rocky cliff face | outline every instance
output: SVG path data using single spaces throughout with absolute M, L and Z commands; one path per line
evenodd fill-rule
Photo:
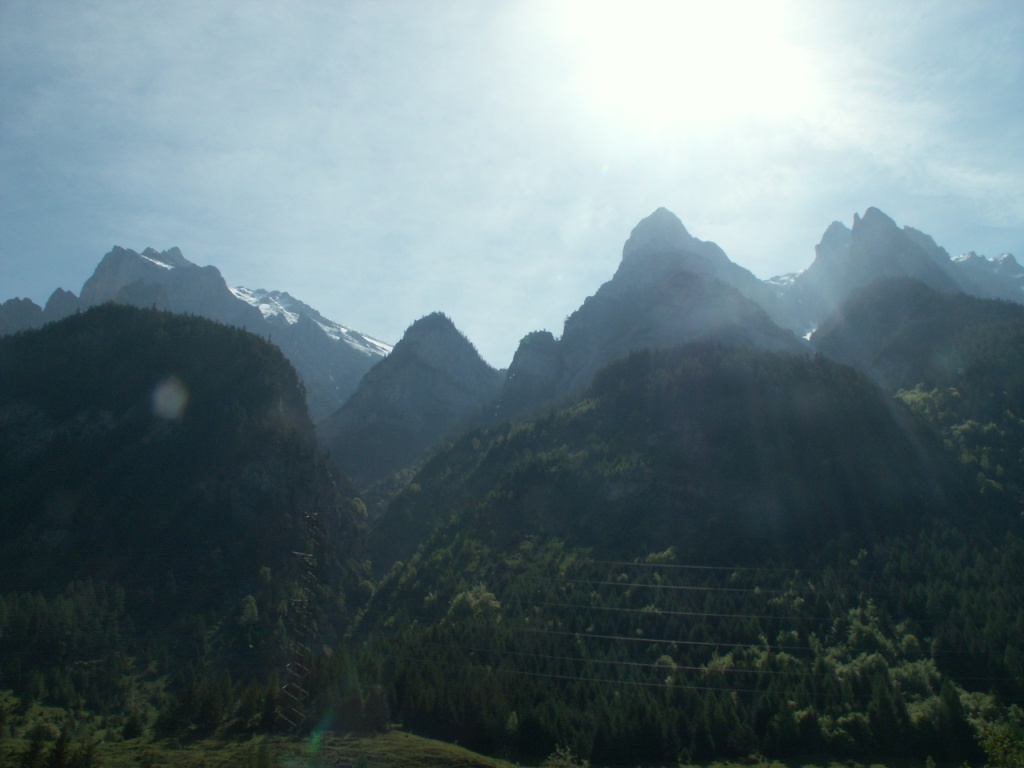
M 320 440 L 335 462 L 359 487 L 366 487 L 391 472 L 414 463 L 427 449 L 455 431 L 496 398 L 502 381 L 501 373 L 490 367 L 446 315 L 435 313 L 414 322 L 390 354 L 366 375 L 349 401 L 318 428 Z

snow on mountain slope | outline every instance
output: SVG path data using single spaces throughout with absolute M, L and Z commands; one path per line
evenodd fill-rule
M 390 353 L 393 346 L 367 336 L 323 317 L 318 311 L 284 291 L 270 291 L 263 289 L 251 289 L 241 286 L 229 289 L 237 298 L 259 309 L 265 320 L 271 324 L 296 325 L 302 316 L 308 317 L 331 339 L 344 342 L 355 350 L 369 356 L 385 356 Z

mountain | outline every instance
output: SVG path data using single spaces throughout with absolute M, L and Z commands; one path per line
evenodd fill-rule
M 107 297 L 188 314 L 105 303 L 82 312 L 77 297 L 59 291 L 44 309 L 8 301 L 0 316 L 10 326 L 65 319 L 0 339 L 0 714 L 25 737 L 37 703 L 103 714 L 108 742 L 141 733 L 182 740 L 271 730 L 285 691 L 275 670 L 301 679 L 307 728 L 368 731 L 391 723 L 528 764 L 690 764 L 763 755 L 789 762 L 981 762 L 973 731 L 1010 716 L 1024 693 L 1020 587 L 1024 574 L 1024 306 L 963 295 L 964 274 L 1016 284 L 1014 260 L 951 259 L 930 238 L 871 209 L 849 227 L 830 226 L 807 273 L 761 283 L 661 208 L 634 228 L 616 273 L 567 320 L 560 337 L 542 330 L 524 337 L 506 374 L 490 367 L 441 312 L 418 319 L 315 433 L 283 341 L 299 334 L 347 345 L 345 331 L 286 293 L 226 287 L 215 269 L 191 266 L 178 251 L 116 252 L 82 289 L 87 302 Z M 229 312 L 261 329 L 259 336 L 195 315 Z M 361 500 L 328 462 L 342 466 L 362 488 L 393 472 Z
M 337 508 L 351 492 L 337 486 L 318 454 L 297 375 L 277 348 L 248 333 L 202 319 L 108 304 L 26 333 L 0 339 L 0 577 L 6 588 L 45 589 L 76 579 L 141 580 L 164 581 L 172 571 L 180 593 L 192 591 L 195 603 L 219 605 L 247 580 L 255 581 L 260 565 L 280 568 L 299 545 L 297 520 L 303 511 L 321 503 L 328 526 L 342 539 L 352 537 L 353 525 Z
M 293 635 L 311 621 L 324 644 L 335 641 L 345 629 L 366 570 L 354 560 L 361 506 L 346 481 L 336 481 L 318 450 L 298 376 L 278 348 L 245 331 L 200 318 L 107 303 L 39 329 L 0 339 L 0 688 L 61 705 L 141 714 L 143 677 L 164 676 L 171 690 L 195 690 L 196 669 L 250 683 L 265 681 L 270 670 L 284 669 Z M 317 579 L 309 587 L 294 555 L 301 551 L 317 567 Z M 182 722 L 198 722 L 207 716 L 192 708 Z M 244 718 L 259 717 L 258 705 L 250 703 Z M 296 601 L 301 598 L 306 621 L 297 617 Z M 273 722 L 273 690 L 265 723 Z
M 965 293 L 986 298 L 1006 299 L 1018 303 L 1024 302 L 1024 270 L 1011 253 L 1005 253 L 990 259 L 972 251 L 955 257 L 952 261 L 952 272 Z
M 361 488 L 392 472 L 412 464 L 429 448 L 445 437 L 451 436 L 498 395 L 502 375 L 486 363 L 465 336 L 460 333 L 448 317 L 435 312 L 414 322 L 388 356 L 366 374 L 355 393 L 342 407 L 318 426 L 320 441 L 340 468 Z
M 531 762 L 567 742 L 578 755 L 621 765 L 756 754 L 777 756 L 958 755 L 968 758 L 973 747 L 954 677 L 976 687 L 974 659 L 1015 692 L 1024 678 L 1003 664 L 1005 642 L 1024 650 L 1014 633 L 1017 565 L 1003 569 L 1022 550 L 1018 538 L 984 540 L 999 524 L 941 443 L 864 375 L 826 359 L 708 342 L 634 354 L 599 371 L 590 386 L 550 414 L 464 434 L 428 459 L 370 530 L 368 545 L 382 578 L 355 631 L 363 651 L 391 660 L 382 679 L 406 728 L 494 753 L 509 752 Z M 962 629 L 993 615 L 993 653 L 985 655 L 983 634 Z M 976 591 L 959 581 L 964 562 L 977 562 Z
M 12 298 L 0 304 L 0 336 L 6 335 L 20 331 L 37 327 L 43 323 L 42 311 L 35 303 L 28 299 Z
M 838 312 L 822 323 L 814 337 L 812 346 L 819 353 L 868 373 L 890 392 L 920 384 L 929 387 L 988 387 L 971 379 L 983 362 L 986 367 L 1000 360 L 1000 374 L 1009 377 L 1000 379 L 1000 392 L 993 391 L 992 396 L 1000 396 L 1024 383 L 1015 372 L 1024 373 L 1024 366 L 1019 366 L 1021 352 L 1018 348 L 1024 323 L 1024 305 L 937 291 L 918 281 L 907 277 L 878 281 L 856 292 Z
M 1024 304 L 1024 271 L 1010 253 L 991 260 L 972 252 L 953 258 L 928 235 L 910 226 L 900 227 L 888 216 L 876 208 L 868 208 L 863 216 L 855 214 L 852 229 L 837 221 L 828 227 L 815 249 L 815 260 L 803 272 L 773 278 L 767 282 L 774 287 L 777 299 L 782 308 L 777 316 L 781 324 L 799 334 L 807 336 L 822 322 L 862 288 L 882 279 L 900 277 L 914 279 L 940 292 L 951 293 L 961 292 L 981 298 L 1002 299 Z
M 495 405 L 481 411 L 481 425 L 529 413 L 585 388 L 599 369 L 638 350 L 665 348 L 692 341 L 715 341 L 725 344 L 799 353 L 809 349 L 792 331 L 806 336 L 857 291 L 884 277 L 909 276 L 950 295 L 961 290 L 966 260 L 954 261 L 926 235 L 909 227 L 900 228 L 880 210 L 870 207 L 863 216 L 855 216 L 852 229 L 835 221 L 828 229 L 816 249 L 816 260 L 807 270 L 786 280 L 762 281 L 730 260 L 718 245 L 693 237 L 675 214 L 661 207 L 636 225 L 623 247 L 622 259 L 614 275 L 567 318 L 560 337 L 542 330 L 524 336 L 508 369 Z M 365 445 L 376 444 L 375 453 L 391 439 L 367 426 L 360 434 L 349 431 L 354 447 L 343 449 L 357 455 Z M 1015 262 L 1004 258 L 999 279 L 1012 277 Z M 458 429 L 454 423 L 434 430 L 435 440 Z M 415 450 L 393 454 L 419 456 L 422 448 L 417 441 Z M 349 421 L 361 406 L 354 403 L 347 410 Z M 971 268 L 989 269 L 987 261 Z
M 313 422 L 319 422 L 337 410 L 356 390 L 363 376 L 392 350 L 390 345 L 327 319 L 310 306 L 281 291 L 252 290 L 240 287 L 231 289 L 235 297 L 259 309 L 266 326 L 256 332 L 266 332 L 272 342 L 279 345 L 300 374 L 304 384 Z
M 413 554 L 407 545 L 428 540 L 431 528 L 465 505 L 467 525 L 503 542 L 534 534 L 558 537 L 617 557 L 632 558 L 645 547 L 672 545 L 685 561 L 738 562 L 796 558 L 841 536 L 867 542 L 885 531 L 918 525 L 928 510 L 943 509 L 966 492 L 943 470 L 945 458 L 903 414 L 866 377 L 823 359 L 706 343 L 667 350 L 638 352 L 600 371 L 588 388 L 570 400 L 562 411 L 517 425 L 470 433 L 432 458 L 412 480 L 417 492 L 400 496 L 370 532 L 370 546 L 382 567 Z
M 837 314 L 821 325 L 814 338 L 815 349 L 822 355 L 864 371 L 916 413 L 922 421 L 938 432 L 963 466 L 975 474 L 977 485 L 992 506 L 1009 505 L 1012 515 L 1024 502 L 1024 468 L 1019 451 L 1024 439 L 1024 306 L 1015 303 L 937 292 L 919 282 L 904 278 L 880 281 L 856 293 Z
M 619 267 L 613 277 L 566 320 L 560 340 L 542 332 L 525 337 L 509 368 L 498 413 L 504 416 L 587 386 L 598 369 L 639 349 L 670 347 L 687 341 L 708 340 L 767 349 L 797 352 L 803 347 L 793 334 L 777 326 L 764 307 L 778 308 L 772 291 L 746 270 L 734 264 L 717 245 L 693 238 L 675 215 L 662 207 L 640 222 L 625 243 Z
M 78 296 L 58 288 L 42 311 L 28 300 L 11 300 L 0 307 L 0 335 L 58 320 L 76 312 L 107 302 L 111 302 L 201 316 L 273 338 L 298 371 L 305 387 L 308 406 L 316 422 L 337 409 L 355 390 L 360 378 L 391 349 L 388 345 L 326 319 L 310 307 L 282 292 L 229 288 L 218 270 L 212 266 L 200 267 L 186 259 L 177 247 L 161 252 L 149 248 L 140 253 L 117 246 L 104 256 Z
M 863 217 L 855 214 L 852 230 L 837 221 L 831 224 L 816 247 L 814 263 L 784 286 L 782 299 L 789 304 L 802 334 L 811 331 L 859 289 L 882 278 L 900 276 L 914 278 L 940 291 L 956 292 L 960 285 L 949 275 L 950 261 L 947 253 L 937 247 L 931 239 L 907 227 L 900 229 L 893 220 L 876 208 L 868 208 Z
M 415 323 L 389 357 L 365 377 L 357 393 L 319 428 L 321 442 L 360 488 L 388 473 L 409 466 L 430 447 L 474 424 L 491 423 L 526 412 L 586 387 L 598 369 L 637 350 L 670 347 L 687 341 L 702 340 L 794 352 L 803 351 L 801 341 L 774 323 L 765 310 L 745 293 L 772 302 L 774 294 L 748 271 L 732 263 L 717 245 L 693 238 L 676 216 L 662 207 L 638 224 L 625 244 L 617 273 L 567 319 L 560 339 L 545 331 L 528 334 L 522 341 L 504 378 L 482 361 L 467 340 L 441 315 L 432 315 Z

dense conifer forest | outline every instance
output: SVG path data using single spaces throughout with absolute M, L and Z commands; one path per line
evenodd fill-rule
M 152 745 L 152 749 L 297 731 L 279 717 L 298 636 L 310 643 L 299 734 L 371 734 L 399 728 L 528 765 L 638 765 L 737 759 L 861 760 L 1019 765 L 1024 689 L 1024 556 L 1019 367 L 1007 362 L 1019 321 L 1010 317 L 998 340 L 984 338 L 983 324 L 958 323 L 965 357 L 947 376 L 873 378 L 828 358 L 704 344 L 637 353 L 602 370 L 587 389 L 527 418 L 471 431 L 442 446 L 420 466 L 380 485 L 374 515 L 318 453 L 295 373 L 275 348 L 257 337 L 196 318 L 107 305 L 47 327 L 0 340 L 0 691 L 0 759 L 15 765 L 96 765 L 98 744 Z M 263 746 L 245 757 L 252 765 L 273 762 Z
M 977 758 L 972 722 L 1022 698 L 1020 583 L 1024 575 L 1018 506 L 991 503 L 973 486 L 971 475 L 913 415 L 849 368 L 823 360 L 701 345 L 668 352 L 642 352 L 603 371 L 580 402 L 550 416 L 466 436 L 435 456 L 396 500 L 370 539 L 380 551 L 396 544 L 395 532 L 435 514 L 431 538 L 386 573 L 356 630 L 382 660 L 403 723 L 487 751 L 538 759 L 562 742 L 601 762 L 626 764 L 758 754 Z

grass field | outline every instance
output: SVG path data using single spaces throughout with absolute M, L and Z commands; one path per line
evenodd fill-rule
M 54 764 L 66 768 L 486 768 L 520 768 L 517 764 L 477 754 L 459 746 L 413 735 L 398 729 L 372 736 L 335 735 L 332 731 L 299 738 L 283 736 L 220 737 L 205 739 L 155 739 L 148 734 L 132 739 L 120 739 L 121 726 L 100 716 L 34 704 L 18 716 L 0 720 L 0 768 L 46 768 Z M 715 762 L 702 768 L 925 768 L 921 762 L 890 763 L 886 765 L 870 762 L 817 760 L 813 761 L 763 762 L 753 759 L 740 762 Z M 561 750 L 544 761 L 545 768 L 583 768 L 584 762 Z M 0 691 L 0 711 L 14 714 L 18 701 L 7 691 Z M 69 737 L 64 760 L 53 759 L 62 730 Z M 31 732 L 36 732 L 38 754 L 34 761 L 25 759 L 32 746 Z M 82 760 L 87 747 L 91 748 L 91 761 Z M 686 765 L 673 765 L 660 768 L 698 768 Z
M 218 739 L 200 740 L 185 744 L 172 740 L 151 741 L 145 738 L 96 744 L 92 764 L 98 768 L 426 768 L 517 768 L 513 763 L 483 756 L 454 745 L 423 738 L 396 730 L 376 736 L 356 737 L 325 735 L 301 740 L 277 736 L 235 740 Z M 746 761 L 738 763 L 717 762 L 703 768 L 904 768 L 921 765 L 913 762 L 900 766 L 851 761 L 835 762 L 767 762 Z M 0 742 L 0 768 L 15 768 L 21 764 L 21 757 L 30 743 L 23 739 L 7 739 Z M 572 768 L 570 763 L 552 761 L 552 768 Z M 72 754 L 78 745 L 72 743 Z M 671 768 L 692 768 L 686 765 Z

